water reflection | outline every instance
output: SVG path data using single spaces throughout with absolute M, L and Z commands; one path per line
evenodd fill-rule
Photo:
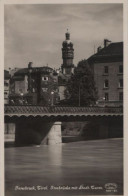
M 59 145 L 52 145 L 48 146 L 48 151 L 50 164 L 52 165 L 56 165 L 57 166 L 58 165 L 59 167 L 62 163 L 62 144 L 57 144 Z
M 76 142 L 71 143 L 67 144 L 49 145 L 51 146 L 46 145 L 38 147 L 9 148 L 5 149 L 5 172 L 6 192 L 6 196 L 8 196 L 8 191 L 11 196 L 19 196 L 21 193 L 14 191 L 15 185 L 24 186 L 46 186 L 51 187 L 51 185 L 56 186 L 79 186 L 83 184 L 90 186 L 93 185 L 99 185 L 103 187 L 106 183 L 111 182 L 117 183 L 118 187 L 118 195 L 122 194 L 123 182 L 123 162 L 122 151 L 123 147 L 122 139 L 116 140 L 104 140 Z M 22 192 L 22 196 L 28 196 L 26 195 L 36 196 L 40 196 L 44 195 L 49 196 L 54 195 L 58 196 L 57 192 L 50 191 L 44 192 L 43 191 L 37 192 Z M 83 195 L 91 194 L 98 195 L 99 192 L 92 192 L 92 190 L 78 190 L 78 195 L 84 193 Z M 63 196 L 66 195 L 71 195 L 71 192 L 66 191 L 60 192 L 58 190 L 58 194 Z M 75 189 L 73 195 L 77 195 Z

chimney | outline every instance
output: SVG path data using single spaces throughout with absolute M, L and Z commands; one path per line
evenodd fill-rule
M 106 39 L 104 39 L 104 47 L 106 47 L 112 42 L 110 40 Z
M 33 62 L 29 62 L 28 67 L 30 70 L 32 68 Z
M 97 49 L 97 54 L 102 48 L 100 45 Z

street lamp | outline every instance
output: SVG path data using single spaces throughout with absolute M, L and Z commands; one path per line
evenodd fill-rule
M 105 97 L 101 98 L 103 99 L 104 106 L 105 106 L 105 102 L 106 98 Z
M 23 95 L 25 94 L 21 93 L 20 96 L 21 94 L 21 102 L 23 106 Z
M 79 108 L 81 104 L 81 90 L 80 86 L 81 84 L 82 78 L 80 78 L 79 83 L 79 93 L 78 91 L 79 95 L 78 93 L 79 97 Z
M 29 78 L 29 92 L 31 92 L 31 78 L 32 68 L 32 64 L 34 63 L 30 62 L 29 62 L 28 66 Z
M 80 100 L 81 102 L 80 97 L 81 99 L 80 94 L 80 81 L 79 84 L 79 108 L 80 106 Z
M 55 105 L 54 104 L 54 91 L 51 91 L 51 106 Z

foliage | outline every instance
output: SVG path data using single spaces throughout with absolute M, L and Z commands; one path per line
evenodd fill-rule
M 97 99 L 97 93 L 94 80 L 92 69 L 91 69 L 86 60 L 83 60 L 79 62 L 77 67 L 74 72 L 74 73 L 71 77 L 71 78 L 68 82 L 67 86 L 64 93 L 65 93 L 65 98 L 67 99 L 67 103 L 71 105 L 78 106 L 87 106 L 94 105 Z

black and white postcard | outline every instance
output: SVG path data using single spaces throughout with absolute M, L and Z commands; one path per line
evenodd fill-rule
M 126 83 L 128 82 L 127 53 L 127 27 L 127 1 L 99 1 L 95 0 L 91 1 L 42 1 L 6 0 L 1 2 L 1 43 L 2 47 L 1 52 L 2 56 L 1 61 L 1 151 L 2 156 L 0 169 L 1 173 L 1 196 L 62 196 L 117 195 L 126 196 L 128 192 L 127 185 L 127 166 L 126 161 L 127 135 L 127 102 L 128 96 Z

